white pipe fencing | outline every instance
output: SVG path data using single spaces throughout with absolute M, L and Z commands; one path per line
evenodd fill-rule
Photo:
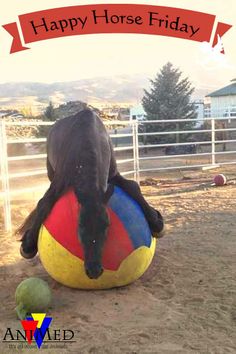
M 13 156 L 9 157 L 8 154 L 7 149 L 10 144 L 24 144 L 29 143 L 33 144 L 38 143 L 46 143 L 46 138 L 11 138 L 7 136 L 7 127 L 16 126 L 25 127 L 34 126 L 32 127 L 45 126 L 51 126 L 54 122 L 30 122 L 26 121 L 12 122 L 5 122 L 4 120 L 0 120 L 0 151 L 1 173 L 0 177 L 2 184 L 2 190 L 0 195 L 3 199 L 3 205 L 4 225 L 5 231 L 12 231 L 11 212 L 11 196 L 17 195 L 23 193 L 28 193 L 33 192 L 37 189 L 42 189 L 43 186 L 24 188 L 13 190 L 10 187 L 10 180 L 33 176 L 45 175 L 47 172 L 46 168 L 34 171 L 26 172 L 9 173 L 9 162 L 17 161 L 41 159 L 46 159 L 47 154 L 32 154 L 20 156 Z M 137 147 L 134 149 L 136 145 L 135 136 L 136 138 L 135 132 L 128 134 L 110 134 L 111 138 L 123 138 L 128 137 L 132 138 L 132 144 L 129 146 L 125 146 L 115 147 L 114 150 L 118 152 L 129 151 L 133 151 L 133 158 L 123 159 L 117 160 L 118 165 L 119 164 L 133 163 L 133 169 L 122 172 L 122 175 L 133 175 L 137 180 L 137 170 L 136 161 Z M 108 122 L 103 122 L 108 126 L 130 126 L 131 128 L 135 125 L 129 121 L 110 121 Z
M 142 124 L 142 125 L 166 123 L 194 122 L 199 123 L 199 121 L 206 122 L 210 121 L 210 129 L 177 130 L 160 132 L 138 133 L 138 136 L 160 136 L 173 134 L 178 135 L 184 134 L 209 133 L 211 140 L 203 141 L 198 140 L 190 142 L 154 144 L 138 145 L 138 150 L 150 148 L 159 148 L 194 145 L 197 146 L 204 146 L 211 145 L 211 152 L 203 153 L 205 152 L 184 154 L 175 154 L 171 156 L 157 156 L 139 157 L 139 161 L 170 159 L 188 157 L 198 157 L 211 156 L 211 163 L 204 164 L 202 163 L 193 165 L 181 165 L 152 168 L 139 168 L 139 173 L 155 171 L 174 170 L 197 168 L 209 168 L 218 167 L 221 165 L 229 165 L 236 164 L 236 150 L 219 152 L 215 151 L 218 144 L 229 144 L 236 143 L 236 139 L 226 139 L 216 140 L 216 134 L 220 132 L 236 132 L 236 117 L 209 117 L 211 118 L 193 119 L 185 119 L 163 120 L 157 120 L 137 122 L 138 125 Z M 229 121 L 235 121 L 235 127 L 229 128 L 224 127 L 222 128 L 216 128 L 216 122 Z M 232 160 L 221 162 L 216 158 L 221 155 L 227 155 L 231 154 L 234 155 L 234 160 Z
M 126 175 L 133 175 L 135 180 L 139 182 L 141 173 L 155 171 L 174 170 L 209 167 L 220 166 L 217 157 L 225 154 L 229 156 L 235 154 L 235 150 L 229 151 L 217 152 L 216 149 L 217 144 L 236 143 L 236 139 L 225 139 L 217 140 L 215 135 L 219 132 L 236 132 L 236 128 L 227 128 L 225 127 L 216 129 L 216 121 L 229 121 L 228 117 L 220 118 L 203 118 L 202 121 L 210 121 L 210 129 L 196 129 L 196 127 L 190 130 L 158 131 L 158 124 L 171 122 L 167 120 L 139 121 L 110 121 L 105 123 L 108 127 L 115 126 L 126 127 L 126 133 L 118 133 L 118 129 L 110 135 L 116 142 L 114 150 L 118 152 L 128 151 L 133 154 L 133 158 L 124 158 L 117 160 L 118 164 L 133 163 L 133 169 L 125 171 L 121 174 Z M 27 172 L 9 173 L 9 162 L 25 160 L 46 159 L 46 154 L 31 154 L 20 156 L 8 156 L 7 147 L 11 144 L 42 143 L 46 143 L 46 138 L 11 138 L 7 136 L 7 127 L 16 126 L 24 127 L 35 126 L 49 126 L 53 124 L 52 122 L 29 122 L 25 121 L 13 122 L 6 122 L 0 119 L 0 151 L 1 173 L 2 191 L 0 194 L 3 199 L 4 227 L 6 231 L 11 231 L 12 226 L 11 219 L 11 196 L 23 193 L 28 193 L 42 188 L 42 186 L 12 190 L 10 187 L 10 180 L 31 176 L 44 175 L 47 171 L 43 169 Z M 146 139 L 153 136 L 192 134 L 199 133 L 208 133 L 211 139 L 207 141 L 200 141 L 153 144 L 141 144 L 138 137 L 143 137 Z M 140 152 L 144 149 L 173 148 L 177 146 L 186 147 L 193 144 L 200 146 L 211 146 L 211 151 L 207 152 L 169 155 L 160 155 L 140 157 Z M 147 168 L 141 168 L 139 164 L 146 160 L 155 161 L 153 160 L 162 161 L 165 159 L 170 160 L 178 158 L 195 157 L 203 157 L 210 156 L 212 161 L 206 164 L 200 163 L 189 165 L 162 166 Z M 157 125 L 157 132 L 147 132 L 141 133 L 139 127 L 151 124 Z M 199 119 L 174 119 L 171 123 L 195 122 L 199 124 Z M 234 161 L 231 159 L 220 163 L 220 165 L 227 165 L 236 164 L 236 157 Z M 118 146 L 117 139 L 126 139 L 124 146 Z M 230 120 L 236 121 L 236 117 L 230 117 Z M 126 141 L 129 137 L 129 142 Z
M 0 148 L 1 170 L 1 174 L 2 188 L 4 195 L 3 201 L 4 217 L 4 224 L 6 232 L 11 230 L 11 216 L 10 197 L 9 176 L 8 170 L 7 149 L 7 138 L 6 133 L 5 122 L 1 120 L 0 125 Z

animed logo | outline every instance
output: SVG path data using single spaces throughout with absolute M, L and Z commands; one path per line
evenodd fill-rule
M 7 328 L 5 333 L 1 341 L 9 344 L 9 348 L 14 349 L 20 349 L 29 348 L 33 344 L 37 346 L 39 350 L 44 343 L 43 348 L 55 348 L 59 349 L 58 345 L 60 345 L 60 348 L 65 348 L 66 343 L 73 343 L 77 341 L 73 340 L 76 331 L 69 329 L 55 329 L 49 328 L 52 321 L 52 317 L 47 317 L 45 313 L 31 313 L 31 316 L 25 317 L 27 318 L 21 321 L 22 329 L 13 329 L 9 327 Z
M 40 348 L 43 342 L 46 333 L 51 323 L 52 319 L 51 317 L 46 317 L 46 313 L 32 313 L 31 316 L 33 317 L 27 317 L 27 319 L 25 320 L 21 320 L 21 323 L 23 328 L 25 332 L 25 337 L 29 344 L 31 344 L 33 339 L 34 338 L 38 348 Z

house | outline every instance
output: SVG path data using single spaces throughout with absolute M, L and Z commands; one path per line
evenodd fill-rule
M 20 119 L 24 118 L 24 115 L 20 113 L 16 110 L 4 109 L 0 109 L 0 119 L 3 118 L 15 118 Z
M 231 84 L 211 93 L 206 96 L 209 102 L 210 100 L 211 110 L 211 116 L 214 117 L 231 117 L 236 116 L 236 79 L 233 79 Z
M 196 109 L 197 113 L 197 119 L 199 119 L 199 120 L 204 118 L 204 101 L 202 99 L 199 99 L 195 100 L 192 102 L 194 105 Z
M 119 110 L 117 118 L 119 120 L 124 120 L 122 121 L 126 120 L 125 121 L 129 120 L 130 116 L 130 112 L 129 108 L 125 108 L 121 107 Z
M 203 123 L 204 113 L 204 101 L 201 99 L 197 99 L 193 101 L 192 102 L 195 108 L 197 113 L 197 117 L 195 118 L 199 121 L 196 122 L 196 127 L 200 127 Z
M 131 108 L 130 109 L 130 120 L 136 120 L 140 121 L 145 120 L 145 116 L 146 114 L 142 105 L 138 105 Z M 196 109 L 197 113 L 197 119 L 199 119 L 199 122 L 197 122 L 197 125 L 202 125 L 203 121 L 202 120 L 204 117 L 204 101 L 200 99 L 196 100 L 195 100 L 191 103 L 193 103 Z M 180 117 L 179 117 L 180 119 L 182 118 Z
M 145 114 L 146 114 L 142 105 L 138 105 L 136 106 L 135 106 L 131 108 L 130 109 L 130 120 L 136 120 L 141 121 L 145 119 Z

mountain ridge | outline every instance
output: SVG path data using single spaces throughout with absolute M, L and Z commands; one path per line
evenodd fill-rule
M 150 79 L 147 75 L 122 75 L 111 77 L 103 77 L 62 82 L 45 83 L 35 82 L 12 82 L 0 84 L 0 107 L 12 107 L 35 106 L 40 110 L 46 107 L 50 101 L 57 106 L 66 102 L 73 101 L 82 101 L 96 106 L 103 105 L 135 105 L 141 102 L 144 89 L 149 89 L 150 85 L 149 83 Z M 196 89 L 193 98 L 205 98 L 203 97 L 213 89 Z

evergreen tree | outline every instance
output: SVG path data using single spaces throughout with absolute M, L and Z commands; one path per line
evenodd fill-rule
M 144 96 L 142 102 L 146 115 L 146 120 L 168 120 L 168 123 L 144 124 L 146 132 L 154 132 L 184 130 L 190 129 L 194 126 L 194 122 L 183 122 L 178 123 L 170 121 L 174 119 L 193 119 L 197 117 L 196 109 L 190 101 L 194 89 L 188 79 L 188 78 L 181 79 L 182 72 L 178 68 L 174 68 L 172 64 L 168 62 L 160 71 L 154 80 L 151 80 L 151 87 L 150 91 L 144 90 Z M 174 143 L 188 140 L 190 138 L 189 134 L 176 134 L 156 135 L 147 135 L 146 139 L 148 143 Z
M 56 116 L 54 107 L 51 101 L 50 100 L 49 104 L 46 109 L 44 113 L 45 120 L 51 121 L 55 121 L 57 118 L 57 116 Z
M 53 105 L 51 101 L 50 101 L 48 106 L 46 108 L 44 112 L 39 118 L 40 118 L 45 121 L 49 121 L 53 122 L 57 120 L 57 118 L 58 118 Z M 41 138 L 42 137 L 48 136 L 48 134 L 50 130 L 51 126 L 45 126 L 43 125 L 38 127 L 38 131 L 37 136 Z

